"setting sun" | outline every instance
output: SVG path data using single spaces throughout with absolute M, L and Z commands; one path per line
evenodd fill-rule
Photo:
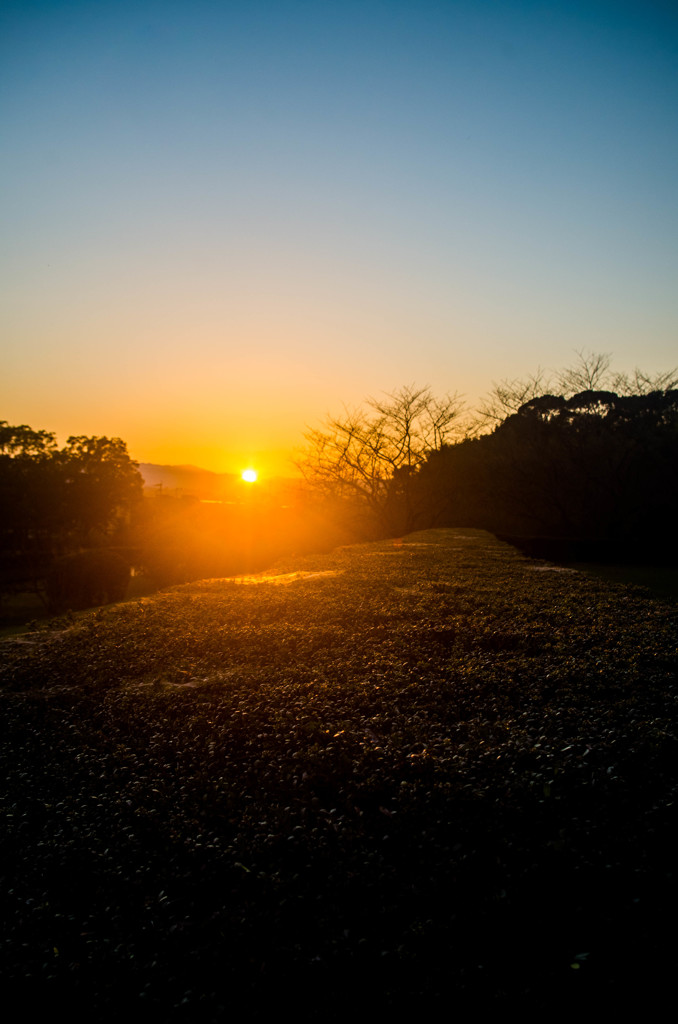
M 250 483 L 256 482 L 258 474 L 255 470 L 250 468 L 243 470 L 241 476 L 243 481 Z

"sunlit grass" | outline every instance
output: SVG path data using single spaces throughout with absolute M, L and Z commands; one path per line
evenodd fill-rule
M 271 1011 L 287 1000 L 304 1007 L 302 1019 L 337 1019 L 354 1000 L 417 1010 L 447 1007 L 453 991 L 455 1010 L 513 1001 L 523 1009 L 557 990 L 559 1002 L 580 999 L 580 979 L 609 1002 L 666 955 L 661 922 L 678 907 L 671 833 L 678 793 L 674 700 L 678 623 L 675 611 L 632 590 L 571 573 L 534 572 L 535 563 L 477 530 L 433 532 L 286 561 L 248 580 L 279 582 L 285 586 L 244 586 L 233 580 L 206 580 L 85 616 L 4 648 L 2 766 L 7 775 L 5 860 L 13 888 L 5 915 L 9 976 L 18 984 L 31 973 L 47 995 L 130 1008 L 141 993 L 158 1018 L 171 1019 L 188 1005 L 192 1019 L 216 1020 L 234 992 Z

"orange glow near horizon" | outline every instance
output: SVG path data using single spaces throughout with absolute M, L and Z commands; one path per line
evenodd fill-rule
M 295 477 L 300 475 L 293 461 L 302 445 L 301 430 L 296 431 L 286 426 L 284 409 L 281 413 L 278 435 L 272 442 L 268 429 L 257 434 L 252 429 L 244 439 L 235 415 L 232 422 L 225 423 L 187 419 L 183 435 L 179 436 L 165 421 L 156 425 L 152 435 L 140 425 L 137 429 L 125 432 L 118 427 L 111 431 L 107 423 L 99 430 L 82 429 L 82 433 L 101 433 L 122 436 L 128 443 L 128 451 L 137 462 L 173 466 L 189 465 L 220 474 L 236 475 L 241 480 L 243 469 L 255 469 L 260 482 L 262 478 Z M 43 419 L 39 424 L 48 423 L 53 430 L 52 421 Z

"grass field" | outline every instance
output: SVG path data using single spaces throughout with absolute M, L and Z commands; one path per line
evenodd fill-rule
M 434 1013 L 465 1021 L 483 1009 L 559 1013 L 659 1008 L 675 977 L 678 944 L 671 931 L 678 907 L 676 860 L 678 610 L 639 591 L 532 560 L 480 531 L 438 530 L 298 560 L 248 579 L 202 581 L 3 641 L 1 678 L 3 771 L 2 906 L 5 996 L 92 1021 L 142 1014 L 152 1021 L 256 1020 L 291 1007 L 297 1020 L 365 1019 L 384 1013 Z

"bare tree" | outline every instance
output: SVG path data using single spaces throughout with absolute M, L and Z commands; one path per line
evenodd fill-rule
M 559 393 L 567 397 L 586 391 L 611 390 L 612 378 L 610 371 L 612 356 L 608 353 L 588 353 L 584 350 L 575 350 L 577 358 L 573 365 L 565 368 L 556 374 L 555 380 Z
M 608 390 L 619 395 L 644 395 L 656 391 L 665 391 L 678 387 L 678 368 L 654 374 L 647 373 L 637 368 L 631 374 L 611 372 L 612 356 L 608 353 L 593 353 L 582 349 L 575 352 L 576 360 L 572 365 L 550 374 L 540 368 L 534 373 L 525 378 L 505 379 L 493 384 L 492 389 L 482 401 L 473 424 L 473 433 L 482 433 L 495 427 L 509 416 L 517 412 L 523 405 L 549 393 L 569 398 L 584 392 Z
M 550 381 L 545 371 L 538 367 L 536 372 L 525 378 L 506 379 L 493 383 L 492 389 L 483 400 L 479 408 L 477 417 L 474 423 L 475 432 L 483 432 L 496 426 L 527 402 L 546 393 L 550 387 Z
M 463 435 L 463 402 L 457 394 L 436 398 L 428 387 L 409 385 L 386 395 L 383 399 L 367 399 L 363 408 L 355 410 L 345 408 L 342 416 L 327 418 L 322 428 L 311 430 L 304 435 L 308 445 L 296 463 L 307 481 L 343 498 L 353 498 L 386 528 L 393 528 L 395 519 L 402 520 L 403 530 L 413 528 L 414 512 L 411 506 L 412 496 L 411 479 L 430 452 Z
M 636 395 L 646 395 L 656 391 L 668 391 L 678 387 L 678 367 L 663 372 L 659 372 L 653 375 L 641 370 L 637 366 L 631 374 L 621 373 L 615 374 L 612 380 L 611 389 L 618 394 L 623 396 Z

